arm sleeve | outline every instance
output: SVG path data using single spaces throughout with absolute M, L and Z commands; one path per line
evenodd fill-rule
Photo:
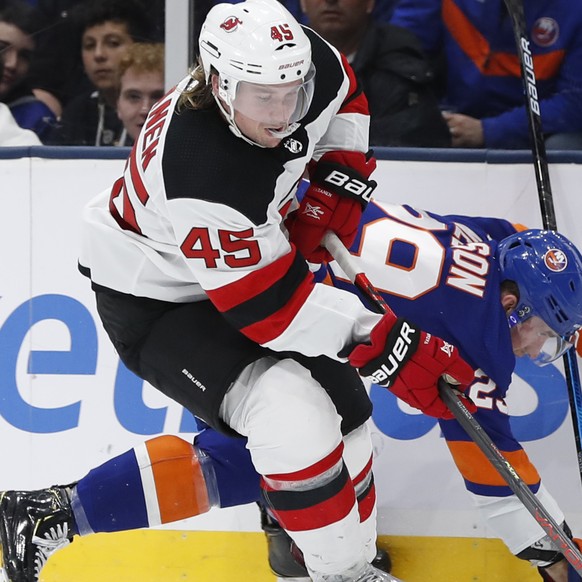
M 338 54 L 341 59 L 341 64 L 346 76 L 347 93 L 338 111 L 331 121 L 326 132 L 318 142 L 314 150 L 313 160 L 318 161 L 326 152 L 337 151 L 352 151 L 366 153 L 369 148 L 369 130 L 370 120 L 367 100 L 351 66 L 343 55 Z
M 582 132 L 582 108 L 580 104 L 582 100 L 582 38 L 578 37 L 576 46 L 570 47 L 566 50 L 562 64 L 555 78 L 545 81 L 537 81 L 538 92 L 546 97 L 540 100 L 540 108 L 543 130 L 546 134 Z M 528 119 L 525 106 L 507 111 L 499 116 L 482 119 L 485 144 L 489 148 L 508 147 L 522 147 L 526 148 L 530 147 Z

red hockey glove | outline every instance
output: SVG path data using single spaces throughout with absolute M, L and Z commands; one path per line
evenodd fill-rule
M 368 158 L 363 152 L 328 152 L 317 162 L 309 167 L 310 185 L 306 191 L 298 209 L 285 221 L 289 231 L 290 239 L 309 262 L 320 263 L 331 259 L 326 250 L 320 246 L 324 234 L 329 230 L 334 231 L 347 248 L 354 241 L 362 213 L 367 204 L 376 185 L 375 181 L 367 179 L 376 167 L 376 160 L 372 156 Z
M 439 338 L 422 331 L 415 325 L 403 318 L 398 318 L 391 312 L 385 315 L 372 330 L 369 343 L 357 345 L 348 356 L 350 364 L 358 369 L 361 375 L 369 378 L 375 383 L 385 386 L 399 398 L 413 407 L 430 416 L 446 419 L 455 418 L 440 397 L 437 386 L 439 378 L 446 374 L 466 388 L 474 380 L 474 371 L 460 356 L 455 347 Z M 472 413 L 476 412 L 476 406 L 466 397 L 463 402 Z

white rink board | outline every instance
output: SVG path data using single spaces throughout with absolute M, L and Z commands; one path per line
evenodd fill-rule
M 163 431 L 191 438 L 192 423 L 182 409 L 147 385 L 118 372 L 118 359 L 98 321 L 88 282 L 76 269 L 81 209 L 91 196 L 114 181 L 123 167 L 123 160 L 21 158 L 0 160 L 0 434 L 1 450 L 0 488 L 34 488 L 73 481 L 98 464 Z M 375 391 L 374 436 L 377 453 L 376 472 L 381 534 L 487 537 L 433 421 L 397 406 L 386 393 Z M 532 226 L 542 226 L 531 164 L 507 164 L 381 161 L 376 176 L 378 183 L 377 197 L 391 202 L 412 204 L 432 211 L 500 216 Z M 582 535 L 582 495 L 564 384 L 555 368 L 551 378 L 544 376 L 530 383 L 531 369 L 517 379 L 510 393 L 510 406 L 524 421 L 525 447 L 567 515 L 576 536 Z M 582 235 L 578 223 L 582 214 L 582 164 L 553 165 L 551 175 L 560 229 L 582 247 Z M 220 510 L 174 525 L 170 528 L 245 531 L 259 531 L 257 509 L 252 505 L 237 509 Z M 540 394 L 547 400 L 543 415 L 538 409 Z

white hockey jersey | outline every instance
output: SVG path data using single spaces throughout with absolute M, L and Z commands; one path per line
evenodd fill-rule
M 258 148 L 233 135 L 216 107 L 201 110 L 183 109 L 176 111 L 177 98 L 190 79 L 185 79 L 153 107 L 129 157 L 123 176 L 108 190 L 91 201 L 84 212 L 84 236 L 80 262 L 81 271 L 90 277 L 95 285 L 138 296 L 173 302 L 185 302 L 209 299 L 231 324 L 257 343 L 278 351 L 292 350 L 311 356 L 324 354 L 334 358 L 346 345 L 366 338 L 379 316 L 366 310 L 353 294 L 315 283 L 305 261 L 288 240 L 282 223 L 308 162 L 331 150 L 368 151 L 368 105 L 347 62 L 327 43 L 307 28 L 312 45 L 316 76 L 313 102 L 300 127 L 276 148 Z

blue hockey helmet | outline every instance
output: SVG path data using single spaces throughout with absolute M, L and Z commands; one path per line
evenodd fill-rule
M 576 343 L 578 332 L 582 327 L 582 254 L 565 236 L 553 231 L 533 229 L 514 234 L 502 240 L 498 247 L 498 257 L 503 280 L 512 280 L 518 285 L 520 296 L 518 305 L 510 316 L 510 325 L 515 325 L 534 316 L 540 317 L 555 334 L 551 347 L 546 346 L 536 362 L 541 366 L 556 359 Z

